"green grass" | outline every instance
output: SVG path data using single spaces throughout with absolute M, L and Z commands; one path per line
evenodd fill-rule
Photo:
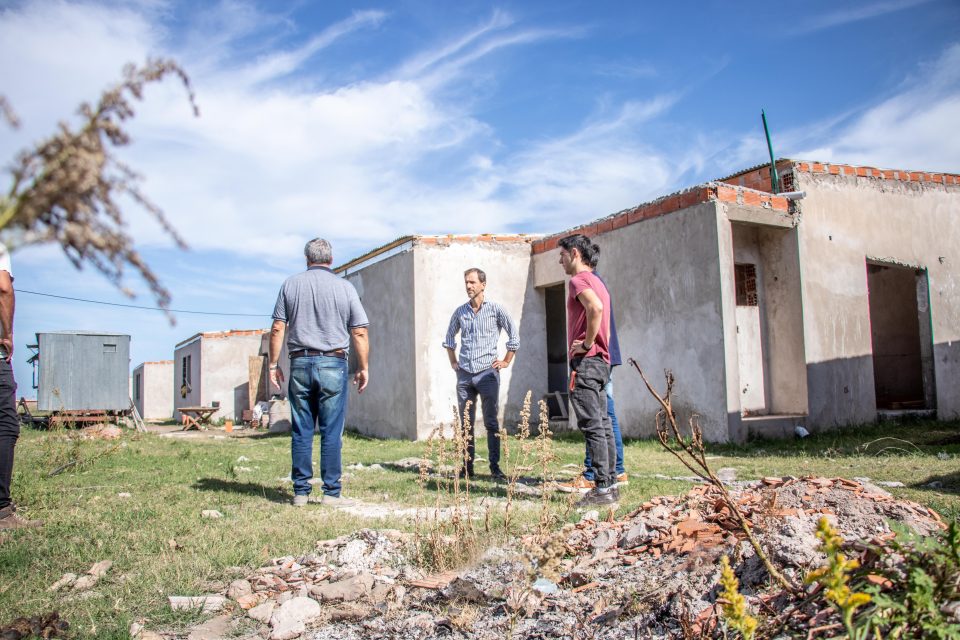
M 315 507 L 290 508 L 291 484 L 279 480 L 289 475 L 289 440 L 287 436 L 185 440 L 130 433 L 113 452 L 50 478 L 46 475 L 73 455 L 89 458 L 110 449 L 116 443 L 97 441 L 65 443 L 62 434 L 25 430 L 18 444 L 13 496 L 29 517 L 45 520 L 43 529 L 4 533 L 0 538 L 0 625 L 17 616 L 59 610 L 80 637 L 125 637 L 130 620 L 147 617 L 149 629 L 180 629 L 201 619 L 200 614 L 169 611 L 168 595 L 195 595 L 217 590 L 271 558 L 313 550 L 315 542 L 366 527 L 390 527 L 413 531 L 413 522 L 398 519 L 370 520 Z M 960 423 L 919 423 L 850 429 L 789 442 L 766 442 L 708 447 L 714 468 L 735 467 L 741 480 L 773 475 L 867 476 L 875 480 L 899 480 L 908 486 L 891 493 L 931 506 L 950 519 L 960 517 Z M 683 493 L 691 483 L 653 477 L 690 475 L 681 464 L 652 441 L 628 441 L 625 456 L 632 483 L 622 491 L 624 511 L 655 495 Z M 344 470 L 353 476 L 344 481 L 345 494 L 368 502 L 415 505 L 422 501 L 415 471 Z M 344 464 L 386 462 L 424 454 L 423 443 L 375 440 L 347 434 L 344 444 Z M 114 567 L 86 599 L 68 593 L 48 594 L 46 588 L 67 572 L 82 574 L 96 561 L 113 559 Z M 582 462 L 583 439 L 565 436 L 553 444 L 559 458 L 553 468 Z M 504 488 L 481 479 L 472 489 L 472 496 L 504 496 Z M 519 527 L 536 521 L 538 501 L 527 501 L 530 507 L 516 515 Z M 222 519 L 202 519 L 199 512 L 213 508 L 224 514 Z M 935 479 L 944 484 L 939 490 L 922 487 Z M 889 440 L 870 443 L 882 437 L 897 437 L 910 443 Z M 119 498 L 119 492 L 131 492 L 132 498 Z M 478 456 L 486 453 L 481 441 Z

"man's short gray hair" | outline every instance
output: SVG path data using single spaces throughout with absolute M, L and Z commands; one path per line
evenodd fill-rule
M 322 238 L 315 238 L 305 245 L 304 253 L 309 263 L 314 264 L 328 264 L 332 263 L 332 248 L 329 242 Z

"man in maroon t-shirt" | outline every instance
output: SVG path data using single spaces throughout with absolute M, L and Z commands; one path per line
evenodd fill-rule
M 602 281 L 591 271 L 599 256 L 599 247 L 579 233 L 559 240 L 560 262 L 570 279 L 568 288 L 567 309 L 568 338 L 571 372 L 571 400 L 577 413 L 579 429 L 583 432 L 590 457 L 596 486 L 584 495 L 578 506 L 611 504 L 619 499 L 615 473 L 616 450 L 611 421 L 607 414 L 604 388 L 610 377 L 610 359 L 609 350 L 611 305 L 608 292 Z

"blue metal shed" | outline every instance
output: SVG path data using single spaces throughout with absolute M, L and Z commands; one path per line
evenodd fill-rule
M 30 346 L 38 351 L 31 359 L 35 368 L 34 380 L 38 382 L 38 409 L 42 411 L 83 411 L 87 410 L 126 411 L 131 405 L 129 390 L 129 335 L 80 331 L 61 331 L 37 334 L 37 344 Z

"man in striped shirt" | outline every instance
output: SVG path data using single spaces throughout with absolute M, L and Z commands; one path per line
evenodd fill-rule
M 443 346 L 447 349 L 450 365 L 457 375 L 457 393 L 460 421 L 465 426 L 469 420 L 469 430 L 464 434 L 467 439 L 467 449 L 461 476 L 474 476 L 474 428 L 478 395 L 482 401 L 484 422 L 487 432 L 488 451 L 491 474 L 495 480 L 505 480 L 505 476 L 499 466 L 500 448 L 498 413 L 500 370 L 509 366 L 519 346 L 519 335 L 516 325 L 502 306 L 485 300 L 486 274 L 478 268 L 472 268 L 463 273 L 468 302 L 457 308 L 452 316 Z M 504 359 L 498 359 L 498 342 L 501 329 L 508 335 Z M 456 353 L 456 333 L 460 334 L 461 345 L 459 359 Z M 471 406 L 464 414 L 467 403 Z

